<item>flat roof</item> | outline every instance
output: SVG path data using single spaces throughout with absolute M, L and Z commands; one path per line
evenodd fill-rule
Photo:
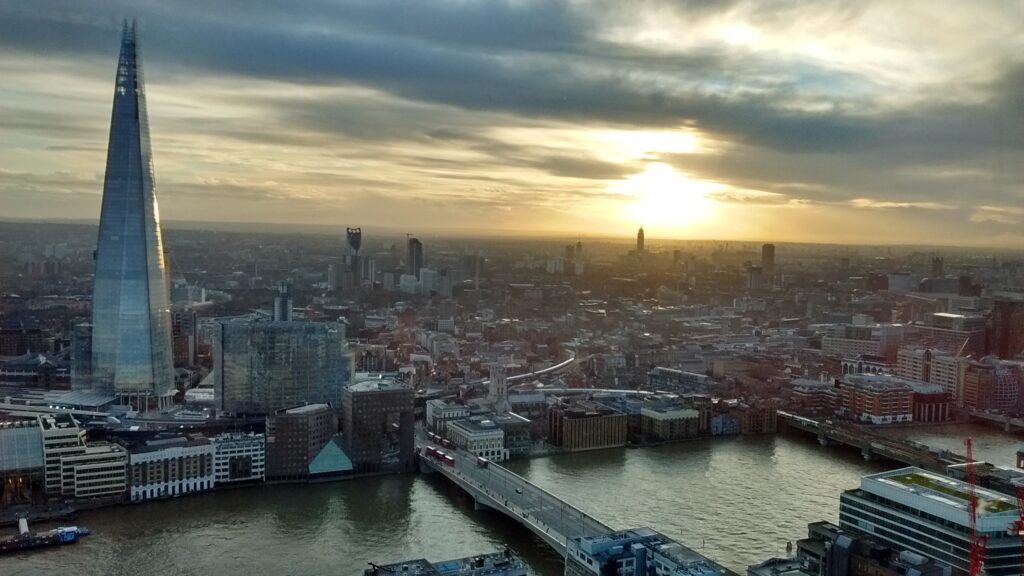
M 78 425 L 71 415 L 66 413 L 57 413 L 53 414 L 48 414 L 40 415 L 38 419 L 40 426 L 43 430 L 60 429 L 69 429 L 78 428 Z
M 863 479 L 876 481 L 886 486 L 903 490 L 908 496 L 927 500 L 960 511 L 966 511 L 968 504 L 968 486 L 966 482 L 918 468 L 910 467 L 866 476 Z M 1017 508 L 1015 500 L 1008 496 L 985 488 L 975 487 L 975 493 L 978 499 L 978 515 L 1017 515 Z M 862 488 L 870 492 L 870 487 L 862 482 Z
M 368 380 L 355 383 L 348 386 L 348 389 L 353 392 L 366 392 L 381 391 L 404 390 L 411 390 L 410 386 L 392 379 L 379 379 L 375 380 Z
M 462 428 L 468 432 L 475 433 L 483 433 L 502 432 L 501 428 L 492 420 L 488 419 L 481 420 L 469 419 L 462 419 L 449 422 L 447 426 L 452 426 Z
M 319 403 L 321 404 L 312 404 L 291 408 L 284 411 L 287 414 L 302 414 L 311 413 L 331 408 L 329 404 Z

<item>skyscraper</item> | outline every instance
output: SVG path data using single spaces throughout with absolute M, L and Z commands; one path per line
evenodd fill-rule
M 763 275 L 768 281 L 769 286 L 774 285 L 775 267 L 775 245 L 770 243 L 762 245 L 761 262 L 761 267 Z
M 421 241 L 414 237 L 408 239 L 407 266 L 407 274 L 419 278 L 423 263 L 423 247 Z
M 645 236 L 644 231 L 642 227 L 640 227 L 637 233 L 636 244 L 636 249 L 637 253 L 642 253 L 645 249 Z
M 1024 294 L 1007 292 L 997 294 L 994 300 L 990 320 L 991 329 L 989 339 L 991 352 L 1004 359 L 1012 359 L 1024 357 Z
M 274 321 L 280 321 L 287 322 L 292 320 L 293 304 L 290 288 L 290 284 L 286 282 L 280 282 L 278 289 L 278 294 L 274 297 L 273 312 L 272 317 Z
M 97 247 L 93 305 L 92 386 L 93 390 L 134 398 L 141 404 L 153 397 L 166 402 L 173 391 L 173 379 L 168 274 L 164 258 L 158 208 L 155 193 L 142 65 L 138 57 L 136 26 L 125 21 L 117 70 Z
M 362 237 L 361 228 L 352 228 L 350 227 L 346 229 L 347 244 L 349 253 L 346 255 L 347 273 L 345 288 L 357 288 L 361 285 L 363 277 L 363 263 L 360 253 Z

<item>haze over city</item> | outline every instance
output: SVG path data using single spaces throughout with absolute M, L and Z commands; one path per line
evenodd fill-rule
M 1024 574 L 1024 148 L 1024 4 L 749 1 L 418 1 L 0 2 L 0 462 L 0 573 L 100 575 L 627 576 L 1018 576 Z
M 382 226 L 417 230 L 478 230 L 628 236 L 643 224 L 651 238 L 705 238 L 851 243 L 961 244 L 1012 247 L 1024 242 L 1021 153 L 1024 34 L 1020 5 L 998 1 L 943 4 L 941 11 L 931 2 L 526 2 L 311 2 L 301 8 L 282 2 L 0 2 L 0 76 L 0 194 L 3 218 L 97 219 L 109 112 L 112 41 L 125 14 L 138 18 L 142 32 L 161 216 L 166 220 Z

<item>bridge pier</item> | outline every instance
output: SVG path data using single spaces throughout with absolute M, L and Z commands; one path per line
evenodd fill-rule
M 484 503 L 478 498 L 474 496 L 474 510 L 479 511 L 490 510 L 494 509 L 492 507 Z
M 876 455 L 872 452 L 870 446 L 862 446 L 861 451 L 862 455 L 865 461 L 870 461 L 874 460 Z
M 833 441 L 830 439 L 826 435 L 822 433 L 823 434 L 819 434 L 817 438 L 820 445 L 826 447 L 832 445 Z

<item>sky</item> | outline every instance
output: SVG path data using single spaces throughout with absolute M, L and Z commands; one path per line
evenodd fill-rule
M 635 0 L 304 0 L 104 1 L 0 0 L 0 218 L 98 220 L 121 21 L 126 17 L 138 19 L 160 213 L 164 220 L 283 223 L 399 228 L 415 234 L 457 229 L 590 236 L 627 236 L 643 225 L 648 237 L 886 244 L 1024 246 L 1024 4 L 1021 0 L 919 1 L 863 0 Z

